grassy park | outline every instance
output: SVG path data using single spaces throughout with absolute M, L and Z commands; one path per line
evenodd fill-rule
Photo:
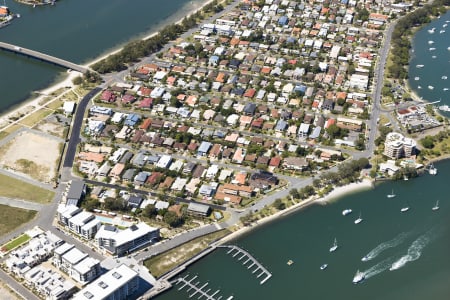
M 21 225 L 28 222 L 34 218 L 37 212 L 8 206 L 0 204 L 0 236 L 10 232 Z
M 0 196 L 11 198 L 15 198 L 22 199 L 39 203 L 50 203 L 54 196 L 54 192 L 36 186 L 16 179 L 2 174 L 0 174 Z

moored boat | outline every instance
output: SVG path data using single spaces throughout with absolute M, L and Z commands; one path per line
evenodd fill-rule
M 352 209 L 346 209 L 342 211 L 342 215 L 345 216 L 351 213 L 352 213 Z
M 324 264 L 320 266 L 320 270 L 323 270 L 327 268 L 328 266 L 328 264 Z
M 354 224 L 358 224 L 362 222 L 363 219 L 361 217 L 361 213 L 360 213 L 358 218 L 354 220 Z
M 432 207 L 433 212 L 434 211 L 439 210 L 439 201 L 438 199 L 435 205 L 435 206 Z
M 330 247 L 329 252 L 333 252 L 337 250 L 338 246 L 337 244 L 337 240 L 335 237 L 332 247 Z

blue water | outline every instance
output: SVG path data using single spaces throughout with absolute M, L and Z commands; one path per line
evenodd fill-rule
M 135 0 L 131 1 L 123 0 L 69 0 L 59 1 L 53 6 L 32 7 L 10 0 L 6 2 L 12 12 L 21 14 L 21 18 L 13 20 L 12 24 L 0 29 L 0 41 L 14 44 L 56 56 L 80 64 L 88 62 L 122 45 L 130 40 L 142 37 L 156 30 L 166 24 L 182 18 L 186 13 L 199 5 L 204 0 L 172 0 L 168 1 L 148 0 Z M 6 52 L 0 50 L 0 113 L 32 96 L 32 92 L 46 87 L 66 74 L 66 70 L 49 64 Z
M 450 12 L 448 12 L 440 18 L 435 20 L 416 33 L 412 45 L 413 52 L 409 69 L 409 84 L 416 93 L 425 100 L 432 102 L 442 100 L 439 105 L 445 104 L 450 105 L 450 51 L 447 47 L 450 47 Z M 435 27 L 434 34 L 428 31 Z M 417 68 L 416 65 L 424 65 L 424 68 Z M 443 79 L 442 76 L 447 76 L 447 79 Z M 419 80 L 415 80 L 415 77 L 419 77 Z M 446 32 L 440 33 L 441 29 Z M 429 89 L 430 85 L 434 89 Z M 444 89 L 449 89 L 445 92 Z

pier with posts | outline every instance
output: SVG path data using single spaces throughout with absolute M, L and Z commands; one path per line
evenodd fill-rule
M 174 285 L 181 286 L 177 289 L 180 291 L 186 288 L 187 293 L 190 293 L 189 298 L 197 297 L 197 299 L 203 298 L 207 300 L 219 300 L 223 298 L 220 294 L 220 290 L 216 290 L 213 292 L 211 288 L 208 288 L 209 283 L 205 283 L 201 284 L 200 281 L 197 281 L 198 276 L 197 275 L 189 279 L 188 280 L 188 275 L 184 277 L 180 277 L 171 283 Z M 233 296 L 231 296 L 226 299 L 229 300 L 233 299 Z
M 260 283 L 262 286 L 265 282 L 272 277 L 272 274 L 248 252 L 235 245 L 222 245 L 216 247 L 221 248 L 225 248 L 230 249 L 226 252 L 239 261 L 258 278 L 264 277 Z

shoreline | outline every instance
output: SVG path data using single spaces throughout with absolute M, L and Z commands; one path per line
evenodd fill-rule
M 20 119 L 25 118 L 34 112 L 36 107 L 38 107 L 40 102 L 48 95 L 64 87 L 70 86 L 70 90 L 74 88 L 72 81 L 75 77 L 80 76 L 81 73 L 72 70 L 70 73 L 59 76 L 45 88 L 39 90 L 40 95 L 35 98 L 31 97 L 20 102 L 1 113 L 0 114 L 0 132 L 4 131 L 11 126 L 15 125 Z M 160 25 L 156 26 L 156 29 L 152 29 L 151 32 L 143 34 L 144 38 L 135 38 L 144 40 L 148 39 L 158 34 L 161 29 L 169 24 L 173 23 L 173 18 L 177 19 L 176 24 L 180 23 L 185 17 L 193 14 L 214 0 L 209 0 L 202 3 L 198 3 L 196 1 L 193 8 L 189 10 L 187 14 L 184 15 L 185 7 L 193 4 L 189 2 L 178 12 L 173 15 L 173 17 L 163 21 Z M 98 57 L 93 59 L 82 65 L 83 66 L 88 67 L 104 59 L 109 56 L 120 52 L 131 39 L 118 48 L 111 49 Z M 23 117 L 16 121 L 10 121 L 10 118 L 16 115 L 20 115 L 23 114 Z M 182 14 L 181 18 L 178 18 L 178 14 Z
M 362 180 L 363 181 L 351 183 L 347 185 L 338 187 L 334 189 L 329 193 L 323 197 L 317 198 L 317 196 L 313 196 L 305 200 L 291 206 L 272 215 L 263 218 L 254 222 L 249 226 L 242 227 L 216 242 L 218 244 L 222 244 L 236 239 L 266 224 L 276 220 L 279 220 L 284 217 L 315 204 L 325 205 L 338 199 L 353 193 L 364 190 L 373 189 L 374 187 L 374 181 L 366 178 Z

